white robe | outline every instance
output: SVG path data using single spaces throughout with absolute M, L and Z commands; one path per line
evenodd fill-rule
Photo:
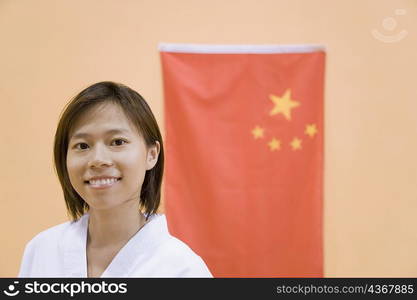
M 213 277 L 201 257 L 196 254 L 183 242 L 169 234 L 165 215 L 153 215 L 145 226 L 133 236 L 117 254 L 100 277 Z M 68 222 L 55 226 L 40 233 L 27 244 L 24 252 L 20 270 L 18 277 L 87 277 L 87 268 L 86 245 L 89 214 L 85 214 L 76 222 Z

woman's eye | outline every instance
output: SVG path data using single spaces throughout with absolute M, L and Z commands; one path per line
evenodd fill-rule
M 112 141 L 111 145 L 118 146 L 120 146 L 128 142 L 124 141 L 126 140 L 120 139 L 116 139 Z
M 84 143 L 79 143 L 75 145 L 75 148 L 80 150 L 84 150 L 88 148 L 88 144 Z

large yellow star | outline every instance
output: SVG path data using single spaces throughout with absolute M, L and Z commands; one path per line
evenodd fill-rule
M 279 97 L 272 94 L 270 96 L 271 101 L 275 104 L 274 108 L 270 111 L 270 115 L 272 116 L 281 113 L 284 115 L 287 120 L 291 120 L 291 109 L 297 107 L 301 104 L 291 99 L 291 90 L 287 89 L 282 97 Z
M 300 150 L 301 148 L 301 146 L 302 140 L 301 140 L 296 137 L 292 140 L 291 144 L 292 148 L 295 152 L 295 150 Z
M 313 138 L 316 133 L 317 135 L 317 128 L 315 124 L 307 124 L 305 131 L 305 134 L 309 136 L 311 137 L 309 138 Z
M 255 139 L 262 138 L 263 138 L 264 134 L 264 129 L 259 126 L 256 126 L 251 132 L 253 135 Z
M 268 144 L 269 147 L 271 151 L 279 150 L 281 146 L 281 142 L 275 138 L 273 138 Z

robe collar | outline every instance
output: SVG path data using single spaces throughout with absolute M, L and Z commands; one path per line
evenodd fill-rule
M 159 244 L 163 242 L 164 238 L 168 238 L 169 234 L 165 215 L 157 214 L 150 216 L 148 223 L 144 226 L 122 247 L 102 274 L 101 277 L 127 277 L 136 269 L 138 264 L 149 256 Z M 64 273 L 68 277 L 87 277 L 87 257 L 86 253 L 87 237 L 89 214 L 85 214 L 77 221 L 72 223 L 69 229 L 65 234 L 60 246 L 63 253 Z

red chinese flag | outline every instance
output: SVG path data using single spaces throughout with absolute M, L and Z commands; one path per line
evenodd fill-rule
M 163 72 L 165 107 L 166 144 L 165 209 L 171 233 L 189 244 L 191 248 L 203 258 L 215 277 L 323 277 L 323 269 L 323 100 L 325 51 L 319 46 L 207 46 L 162 44 L 160 48 Z

